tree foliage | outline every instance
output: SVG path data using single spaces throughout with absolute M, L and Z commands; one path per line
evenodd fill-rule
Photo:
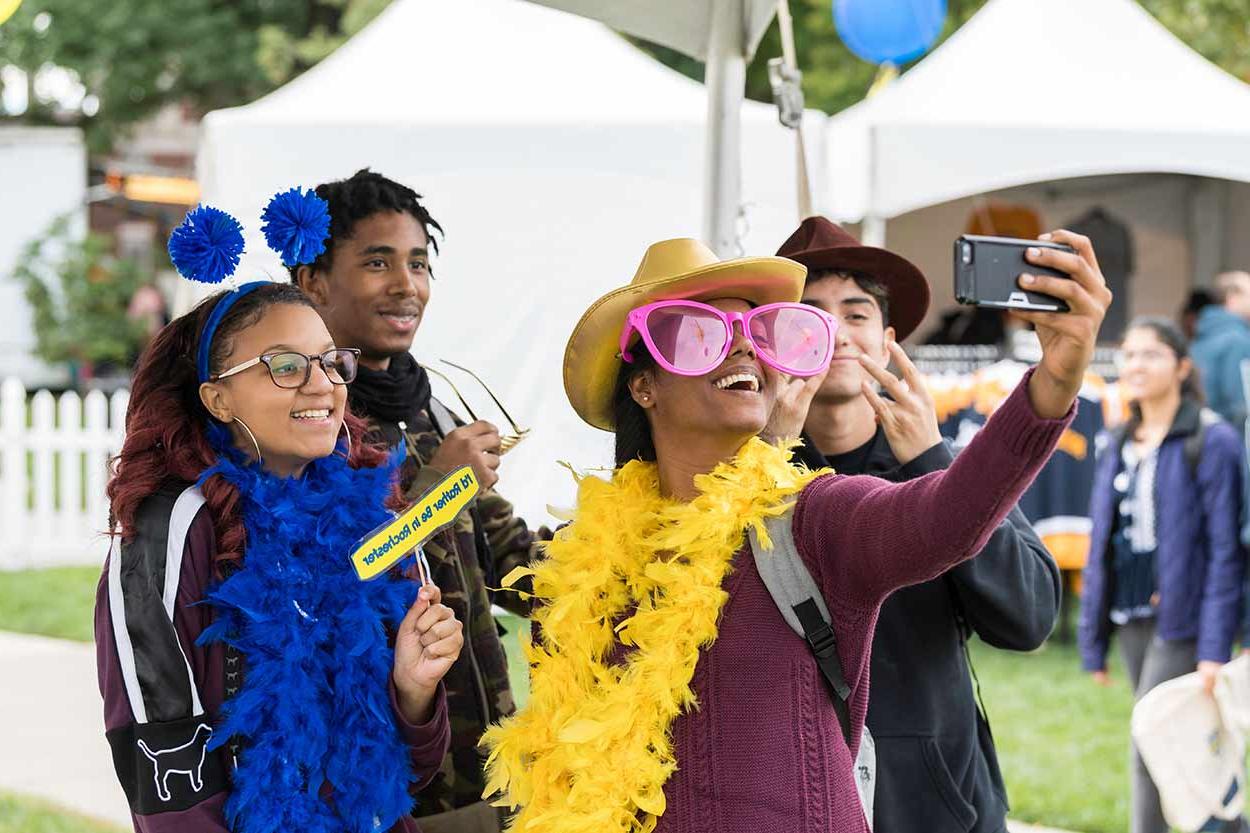
M 36 339 L 35 354 L 50 364 L 68 361 L 95 365 L 108 363 L 127 367 L 142 345 L 145 335 L 145 324 L 127 317 L 128 306 L 137 289 L 154 278 L 134 261 L 112 256 L 113 241 L 106 235 L 90 234 L 83 238 L 73 233 L 66 217 L 54 222 L 47 234 L 27 244 L 19 258 L 13 278 L 21 283 L 32 314 Z
M 1141 4 L 1166 26 L 1199 53 L 1243 81 L 1250 82 L 1250 0 L 1140 0 Z
M 86 129 L 91 149 L 104 152 L 123 131 L 169 104 L 184 104 L 198 112 L 245 103 L 266 93 L 318 62 L 385 8 L 389 0 L 85 0 L 26 0 L 14 16 L 0 28 L 0 65 L 17 67 L 29 75 L 31 91 L 26 112 L 17 115 L 27 123 L 78 124 Z M 81 85 L 77 95 L 64 93 L 64 75 Z M 59 70 L 60 89 L 42 89 Z

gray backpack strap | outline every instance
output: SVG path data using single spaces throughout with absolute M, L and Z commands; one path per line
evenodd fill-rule
M 750 545 L 758 573 L 788 625 L 806 641 L 828 686 L 844 739 L 851 749 L 851 724 L 848 701 L 850 691 L 844 676 L 827 605 L 819 588 L 797 550 L 791 526 L 793 509 L 780 516 L 767 519 L 765 525 L 773 547 L 765 551 L 753 526 L 749 532 Z M 876 763 L 875 744 L 866 725 L 862 731 L 855 766 L 856 785 L 863 810 L 870 827 L 873 819 Z
M 843 710 L 850 692 L 842 671 L 829 611 L 818 586 L 798 553 L 791 529 L 792 511 L 781 516 L 767 519 L 765 525 L 773 545 L 771 550 L 764 551 L 754 528 L 750 530 L 750 542 L 758 572 L 788 625 L 807 641 L 827 682 L 835 695 L 835 703 L 840 703 L 839 718 L 843 718 Z M 843 720 L 843 731 L 849 741 L 849 720 Z
M 792 511 L 779 516 L 765 519 L 765 525 L 773 546 L 771 550 L 764 551 L 759 541 L 755 528 L 750 529 L 750 542 L 760 576 L 778 604 L 781 612 L 788 625 L 801 636 L 805 633 L 802 623 L 792 606 L 808 599 L 813 601 L 821 618 L 827 623 L 832 619 L 818 586 L 798 553 L 791 529 Z

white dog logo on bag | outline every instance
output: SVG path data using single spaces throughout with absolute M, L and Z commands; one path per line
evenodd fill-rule
M 203 788 L 203 783 L 201 773 L 206 755 L 207 743 L 213 731 L 208 724 L 201 723 L 197 727 L 191 740 L 181 746 L 170 749 L 152 751 L 143 739 L 137 741 L 138 747 L 154 766 L 154 780 L 158 796 L 161 801 L 167 802 L 172 800 L 168 785 L 168 777 L 172 774 L 181 774 L 189 777 L 193 791 L 198 792 Z

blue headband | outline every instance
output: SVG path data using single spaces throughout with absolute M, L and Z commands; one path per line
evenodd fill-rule
M 210 375 L 209 367 L 211 347 L 216 331 L 229 310 L 241 299 L 262 286 L 271 285 L 270 281 L 261 280 L 247 283 L 237 289 L 226 294 L 214 307 L 205 325 L 199 340 L 197 360 L 198 377 L 201 383 L 209 381 Z

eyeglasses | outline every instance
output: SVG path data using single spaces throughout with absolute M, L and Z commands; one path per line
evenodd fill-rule
M 317 355 L 308 355 L 293 351 L 285 351 L 265 354 L 233 367 L 214 377 L 210 381 L 219 381 L 235 375 L 259 364 L 265 365 L 274 384 L 280 388 L 297 389 L 307 384 L 311 377 L 311 368 L 314 361 L 319 362 L 331 384 L 344 385 L 351 383 L 357 376 L 359 348 L 336 348 Z
M 508 413 L 500 401 L 482 379 L 470 369 L 440 358 L 442 363 L 468 374 L 483 388 L 510 425 L 512 433 L 501 437 L 499 455 L 502 456 L 511 450 L 530 434 L 531 428 L 520 428 Z M 427 365 L 422 365 L 428 372 L 434 374 L 447 383 L 460 402 L 471 420 L 477 421 L 478 417 L 459 390 L 448 376 Z
M 659 365 L 669 372 L 686 376 L 699 376 L 710 372 L 720 365 L 729 354 L 733 341 L 733 325 L 738 325 L 762 362 L 785 374 L 802 377 L 817 375 L 829 366 L 838 325 L 836 319 L 824 311 L 802 304 L 784 302 L 763 305 L 745 312 L 727 312 L 697 301 L 671 300 L 651 303 L 634 309 L 629 313 L 620 338 L 620 356 L 627 364 L 635 361 L 627 348 L 636 330 Z
M 1166 348 L 1158 349 L 1147 348 L 1128 351 L 1121 349 L 1115 353 L 1115 366 L 1122 371 L 1129 363 L 1134 361 L 1144 363 L 1169 363 L 1178 361 L 1176 353 Z

